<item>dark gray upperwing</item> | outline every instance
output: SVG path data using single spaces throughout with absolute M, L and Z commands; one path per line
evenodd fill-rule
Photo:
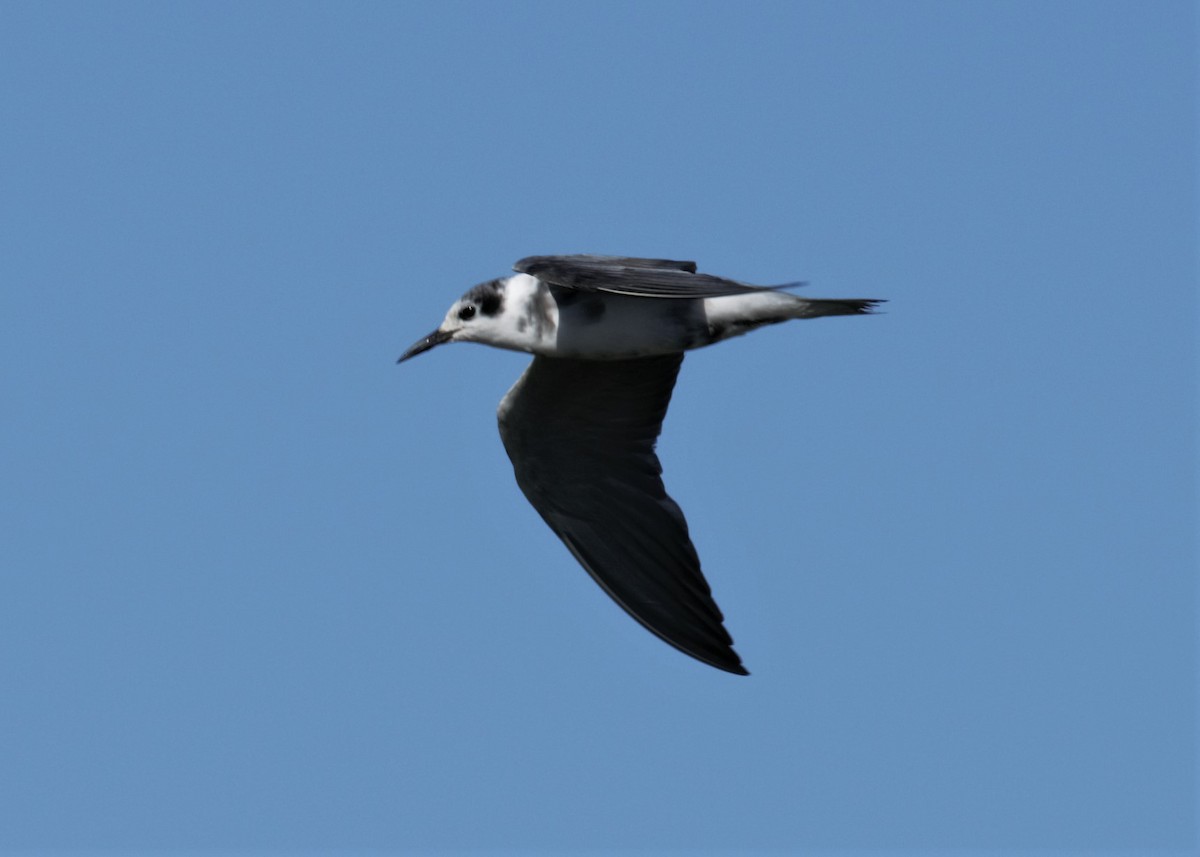
M 585 265 L 676 270 L 696 274 L 697 266 L 694 261 L 659 259 L 591 254 L 576 254 L 572 255 L 554 255 L 525 257 L 514 264 L 514 270 L 521 273 L 528 273 L 537 276 L 539 271 L 552 271 L 557 265 Z
M 584 291 L 596 291 L 642 297 L 698 299 L 780 289 L 801 284 L 795 283 L 766 287 L 756 286 L 697 272 L 695 262 L 594 255 L 564 255 L 560 256 L 532 256 L 519 260 L 514 266 L 515 271 L 532 275 L 545 282 L 566 288 Z
M 630 615 L 669 644 L 710 665 L 737 674 L 746 674 L 704 576 L 681 509 L 666 493 L 654 448 L 682 360 L 682 354 L 618 361 L 590 361 L 537 357 L 502 401 L 498 413 L 501 436 L 523 494 L 598 584 Z

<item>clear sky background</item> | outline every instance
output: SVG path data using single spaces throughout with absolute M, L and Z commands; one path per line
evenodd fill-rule
M 0 6 L 0 527 L 0 849 L 698 849 L 821 853 L 840 849 L 1187 850 L 1196 844 L 1196 188 L 1196 9 L 1190 2 L 487 3 L 6 3 Z M 813 296 L 888 298 L 885 315 L 791 323 L 688 356 L 660 445 L 669 489 L 681 504 L 750 678 L 728 676 L 681 655 L 634 624 L 594 585 L 519 494 L 495 429 L 495 407 L 528 358 L 475 346 L 445 347 L 397 368 L 400 351 L 437 325 L 457 295 L 531 253 L 596 252 L 698 259 L 703 270 L 763 284 L 804 278 Z

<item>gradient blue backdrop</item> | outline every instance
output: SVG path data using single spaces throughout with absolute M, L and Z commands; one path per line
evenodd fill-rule
M 4 3 L 0 8 L 0 310 L 3 418 L 0 425 L 0 849 L 777 849 L 1189 849 L 1196 844 L 1196 9 L 1192 3 L 1084 2 L 504 3 Z M 496 433 L 493 409 L 528 358 L 469 345 L 441 349 L 397 369 L 399 351 L 435 326 L 454 297 L 529 253 L 581 251 L 697 258 L 705 270 L 759 283 L 807 279 L 811 295 L 889 298 L 886 315 L 785 325 L 688 357 L 659 447 L 750 678 L 735 678 L 693 662 L 648 635 L 600 593 L 520 496 Z

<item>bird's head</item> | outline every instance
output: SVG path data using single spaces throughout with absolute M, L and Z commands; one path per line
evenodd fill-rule
M 402 362 L 446 342 L 463 341 L 473 341 L 497 344 L 503 339 L 501 319 L 504 307 L 505 280 L 497 279 L 475 286 L 452 305 L 438 328 L 415 343 L 402 354 L 397 362 Z

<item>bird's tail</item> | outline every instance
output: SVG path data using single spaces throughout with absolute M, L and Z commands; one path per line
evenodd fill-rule
M 708 338 L 702 344 L 708 344 L 744 334 L 760 327 L 792 320 L 828 316 L 870 314 L 882 300 L 872 299 L 811 299 L 784 292 L 762 290 L 752 294 L 705 299 L 704 307 L 708 325 Z
M 826 316 L 868 314 L 873 313 L 878 305 L 886 301 L 878 299 L 818 299 L 798 298 L 795 318 L 812 318 Z

